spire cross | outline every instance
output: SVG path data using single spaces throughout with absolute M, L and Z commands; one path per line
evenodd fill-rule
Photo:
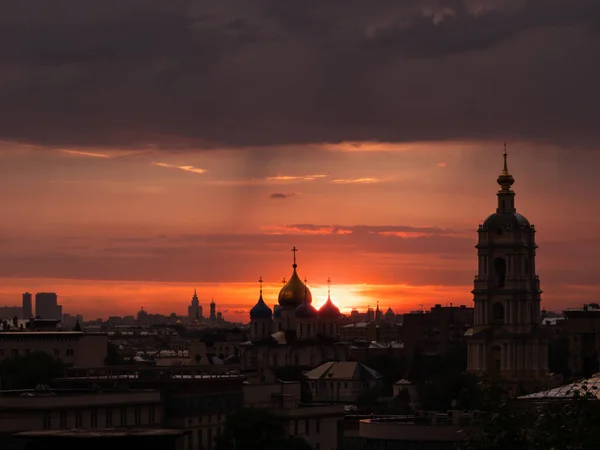
M 508 173 L 507 164 L 507 144 L 508 143 L 504 142 L 504 151 L 503 155 L 504 161 L 504 166 L 503 171 L 504 173 Z
M 295 246 L 290 250 L 292 251 L 294 255 L 293 258 L 293 262 L 295 266 L 296 264 L 296 253 L 298 250 Z
M 258 278 L 260 279 L 258 280 L 260 285 L 260 293 L 262 296 L 262 285 L 263 281 L 262 276 Z
M 305 276 L 304 281 L 305 285 L 307 283 L 307 279 Z
M 331 279 L 329 276 L 327 280 L 328 286 L 328 298 L 330 295 Z
M 284 284 L 286 283 L 286 279 L 284 276 L 282 282 Z

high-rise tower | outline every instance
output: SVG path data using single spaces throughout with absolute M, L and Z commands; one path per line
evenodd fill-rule
M 497 180 L 500 188 L 497 194 L 498 206 L 495 213 L 489 216 L 478 228 L 478 273 L 474 282 L 474 327 L 467 333 L 468 343 L 468 370 L 478 375 L 499 379 L 507 379 L 515 381 L 541 379 L 548 375 L 548 345 L 540 326 L 540 310 L 541 294 L 539 277 L 536 273 L 536 256 L 535 229 L 524 216 L 515 211 L 515 192 L 511 188 L 515 180 L 508 171 L 505 145 L 503 170 Z
M 209 320 L 213 322 L 217 320 L 216 309 L 216 305 L 213 298 L 211 301 L 210 306 L 210 313 Z
M 30 319 L 34 317 L 33 310 L 32 298 L 32 294 L 28 292 L 24 292 L 22 296 L 22 319 L 26 320 Z

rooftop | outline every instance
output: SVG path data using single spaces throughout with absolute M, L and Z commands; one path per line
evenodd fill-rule
M 81 430 L 77 429 L 67 430 L 53 430 L 37 431 L 23 432 L 16 434 L 16 436 L 25 437 L 51 437 L 88 438 L 103 438 L 126 437 L 142 437 L 165 436 L 180 436 L 186 433 L 185 431 L 172 429 L 126 429 L 104 428 L 106 429 L 88 430 Z
M 584 395 L 586 392 L 597 399 L 600 399 L 600 372 L 590 378 L 577 381 L 572 383 L 548 390 L 522 396 L 518 399 L 531 400 L 536 400 L 553 399 L 557 400 L 564 399 L 571 399 L 581 395 Z
M 361 363 L 348 361 L 349 362 L 327 362 L 309 371 L 304 375 L 310 380 L 322 379 L 337 380 L 368 380 L 381 378 L 381 375 L 376 371 Z

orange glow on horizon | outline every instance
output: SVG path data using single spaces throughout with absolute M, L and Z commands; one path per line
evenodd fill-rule
M 9 306 L 20 305 L 22 292 L 56 292 L 65 313 L 83 315 L 85 320 L 112 315 L 135 315 L 142 308 L 151 313 L 186 315 L 195 288 L 206 317 L 212 296 L 227 320 L 249 322 L 248 311 L 258 301 L 259 291 L 258 283 L 173 283 L 48 279 L 0 279 L 4 290 L 2 297 Z M 338 306 L 343 314 L 349 314 L 354 307 L 363 312 L 370 306 L 374 309 L 377 302 L 384 312 L 390 307 L 399 314 L 422 307 L 426 309 L 438 303 L 469 304 L 464 299 L 469 286 L 427 286 L 347 284 L 331 286 L 332 301 Z M 276 304 L 279 291 L 283 285 L 279 283 L 263 284 L 263 299 L 272 308 Z M 319 308 L 327 301 L 327 285 L 313 285 L 309 284 L 315 308 Z

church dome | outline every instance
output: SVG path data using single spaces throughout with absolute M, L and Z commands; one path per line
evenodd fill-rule
M 483 223 L 483 228 L 492 230 L 495 229 L 501 229 L 506 230 L 511 229 L 530 228 L 530 222 L 522 215 L 515 212 L 506 212 L 500 213 L 496 212 L 488 216 Z
M 295 318 L 304 318 L 306 319 L 315 318 L 318 316 L 318 312 L 315 307 L 310 304 L 307 297 L 295 310 Z
M 296 269 L 297 265 L 294 263 L 292 276 L 290 278 L 281 290 L 278 297 L 278 303 L 283 307 L 297 307 L 301 305 L 306 295 L 309 304 L 312 303 L 312 295 L 310 291 L 298 276 Z
M 264 301 L 262 295 L 262 291 L 257 303 L 250 311 L 250 315 L 251 319 L 271 318 L 273 314 L 271 308 L 268 307 Z
M 329 295 L 326 302 L 319 310 L 319 317 L 326 318 L 338 318 L 341 314 L 339 308 L 334 304 Z

